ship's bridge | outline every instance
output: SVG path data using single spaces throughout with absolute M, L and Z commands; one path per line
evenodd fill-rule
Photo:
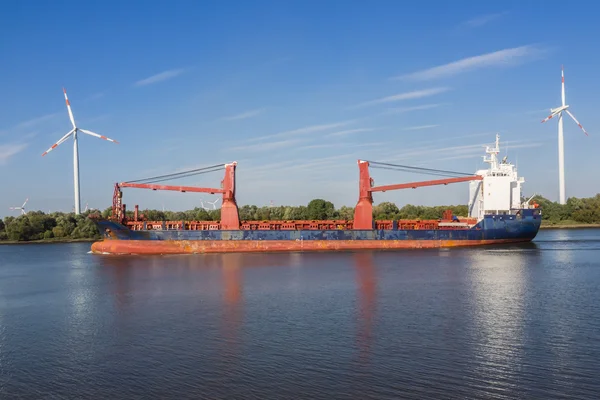
M 525 180 L 519 176 L 515 165 L 509 163 L 506 156 L 501 160 L 497 159 L 500 151 L 499 135 L 497 133 L 494 147 L 486 146 L 486 156 L 483 156 L 483 161 L 489 164 L 488 170 L 478 170 L 476 174 L 484 177 L 482 181 L 474 181 L 470 182 L 469 190 L 469 216 L 481 220 L 485 214 L 511 214 L 522 208 L 521 199 L 521 187 Z

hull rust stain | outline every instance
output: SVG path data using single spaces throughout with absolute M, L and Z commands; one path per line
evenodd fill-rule
M 92 252 L 98 254 L 129 254 L 150 255 L 173 254 L 191 254 L 241 252 L 274 252 L 307 251 L 379 250 L 448 248 L 507 243 L 527 242 L 531 239 L 516 239 L 460 240 L 327 240 L 300 240 L 296 241 L 270 240 L 261 241 L 239 240 L 221 240 L 217 241 L 209 240 L 196 241 L 178 240 L 151 241 L 145 240 L 108 240 L 92 243 Z

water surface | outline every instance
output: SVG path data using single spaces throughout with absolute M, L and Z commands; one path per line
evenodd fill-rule
M 600 393 L 600 230 L 543 230 L 531 244 L 464 249 L 373 252 L 197 255 L 153 257 L 121 257 L 89 255 L 89 243 L 0 246 L 0 397 L 13 399 L 52 398 L 174 398 L 338 399 L 458 398 L 593 399 Z

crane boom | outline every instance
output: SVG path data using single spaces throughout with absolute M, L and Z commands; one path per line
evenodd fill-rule
M 370 192 L 383 192 L 391 190 L 407 189 L 414 188 L 430 186 L 441 185 L 447 185 L 447 184 L 464 182 L 477 180 L 481 180 L 484 178 L 479 175 L 474 175 L 472 176 L 461 177 L 453 178 L 448 178 L 436 180 L 423 181 L 417 182 L 379 186 L 370 188 Z
M 184 192 L 207 193 L 213 194 L 218 193 L 224 193 L 224 189 L 208 188 L 187 186 L 183 186 L 163 185 L 154 184 L 132 183 L 123 182 L 118 184 L 121 188 L 137 188 L 141 189 L 162 190 L 175 191 Z
M 387 191 L 439 185 L 446 185 L 451 183 L 455 183 L 479 180 L 483 180 L 482 176 L 477 175 L 416 182 L 378 186 L 373 185 L 373 180 L 370 175 L 369 170 L 369 161 L 358 160 L 359 172 L 359 199 L 355 208 L 353 225 L 354 229 L 365 229 L 370 230 L 374 228 L 373 213 L 373 192 L 383 192 Z
M 224 178 L 221 182 L 221 188 L 208 188 L 188 186 L 165 185 L 146 183 L 124 182 L 115 184 L 115 189 L 113 197 L 112 216 L 113 220 L 122 223 L 126 220 L 126 208 L 122 201 L 122 193 L 121 188 L 132 188 L 186 192 L 199 193 L 222 194 L 221 217 L 221 225 L 223 230 L 239 230 L 239 214 L 235 197 L 235 173 L 237 162 L 225 164 L 225 174 Z

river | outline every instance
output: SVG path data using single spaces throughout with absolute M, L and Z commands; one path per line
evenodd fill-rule
M 89 243 L 8 245 L 0 247 L 0 399 L 94 398 L 113 399 L 223 399 L 430 399 L 480 398 L 493 399 L 594 399 L 600 390 L 600 229 L 542 230 L 531 244 L 463 249 L 325 253 L 191 255 L 155 257 L 89 255 Z

